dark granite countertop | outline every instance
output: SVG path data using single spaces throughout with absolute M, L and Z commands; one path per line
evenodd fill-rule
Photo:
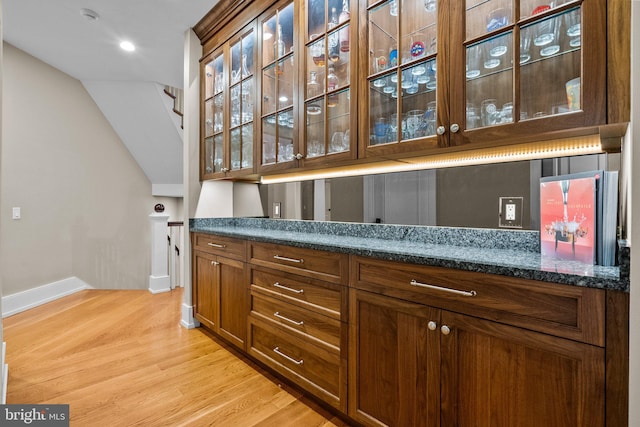
M 230 236 L 256 241 L 273 243 L 373 257 L 381 259 L 436 266 L 579 286 L 625 291 L 629 292 L 628 259 L 628 248 L 622 245 L 620 249 L 620 267 L 607 267 L 585 264 L 580 262 L 550 259 L 541 256 L 539 248 L 539 233 L 535 231 L 525 231 L 394 225 L 347 223 L 264 219 L 260 218 L 200 218 L 190 220 L 190 231 Z

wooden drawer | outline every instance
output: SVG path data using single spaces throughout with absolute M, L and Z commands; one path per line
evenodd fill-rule
M 192 235 L 193 249 L 202 251 L 230 258 L 244 261 L 246 258 L 246 241 L 228 237 L 202 233 L 193 233 Z
M 265 322 L 250 317 L 249 332 L 249 343 L 248 348 L 249 354 L 323 400 L 340 409 L 342 404 L 340 396 L 344 395 L 345 390 L 341 385 L 340 365 L 341 361 L 339 354 L 311 344 L 307 341 L 299 339 Z
M 277 269 L 283 271 L 315 278 L 333 283 L 347 284 L 348 276 L 348 255 L 330 252 L 265 243 L 250 242 L 249 261 L 253 264 Z
M 251 268 L 251 290 L 252 294 L 258 293 L 280 299 L 303 308 L 314 311 L 341 321 L 342 306 L 346 306 L 346 288 L 342 286 L 324 282 L 306 277 L 287 274 L 272 270 Z
M 251 299 L 251 315 L 259 319 L 272 322 L 286 329 L 288 332 L 296 335 L 302 339 L 308 339 L 313 341 L 315 345 L 325 346 L 334 351 L 340 351 L 340 344 L 341 322 L 337 319 L 328 317 L 313 311 L 309 310 L 272 298 L 260 295 L 252 292 Z
M 526 328 L 604 347 L 605 294 L 603 290 L 556 284 L 496 275 L 370 259 L 361 257 L 352 257 L 351 271 L 353 287 L 478 317 Z

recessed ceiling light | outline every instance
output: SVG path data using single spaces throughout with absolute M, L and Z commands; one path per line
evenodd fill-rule
M 128 41 L 123 41 L 120 43 L 120 47 L 124 50 L 128 52 L 133 52 L 135 49 L 135 45 L 132 43 Z
M 99 14 L 93 10 L 85 8 L 80 9 L 80 14 L 88 20 L 91 21 L 95 21 L 99 19 Z

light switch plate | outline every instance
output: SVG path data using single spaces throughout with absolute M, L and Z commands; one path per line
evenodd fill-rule
M 21 219 L 21 208 L 19 207 L 13 207 L 12 210 L 12 219 L 16 220 Z
M 499 197 L 499 227 L 504 228 L 522 228 L 523 198 L 524 197 Z

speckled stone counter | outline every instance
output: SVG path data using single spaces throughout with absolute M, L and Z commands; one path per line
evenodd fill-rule
M 629 292 L 628 259 L 629 249 L 621 246 L 620 267 L 605 267 L 545 258 L 540 255 L 538 231 L 526 231 L 372 224 L 282 220 L 255 218 L 199 218 L 190 220 L 190 231 L 236 237 L 256 241 L 266 242 L 373 257 L 381 259 L 450 268 L 580 286 L 624 291 Z

